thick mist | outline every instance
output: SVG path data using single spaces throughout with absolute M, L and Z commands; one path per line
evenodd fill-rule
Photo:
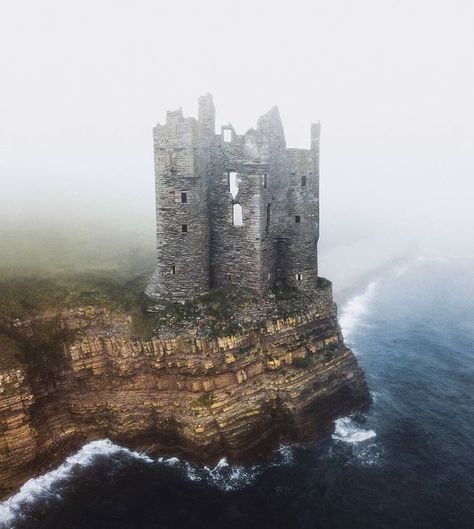
M 26 229 L 43 237 L 60 232 L 97 235 L 119 240 L 124 247 L 130 240 L 153 252 L 154 202 L 152 127 L 164 119 L 166 110 L 182 106 L 185 114 L 195 115 L 198 95 L 213 92 L 218 125 L 232 122 L 240 134 L 255 124 L 259 116 L 278 103 L 290 146 L 308 147 L 311 121 L 322 121 L 321 160 L 321 273 L 342 281 L 409 252 L 427 251 L 436 254 L 462 255 L 472 251 L 474 152 L 472 146 L 474 75 L 472 62 L 474 5 L 469 0 L 433 1 L 349 1 L 237 2 L 85 1 L 76 3 L 47 0 L 42 2 L 6 0 L 0 8 L 0 221 L 5 245 Z

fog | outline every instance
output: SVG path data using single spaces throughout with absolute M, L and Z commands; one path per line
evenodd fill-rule
M 310 122 L 322 121 L 321 160 L 321 266 L 326 275 L 345 251 L 345 268 L 353 267 L 362 254 L 374 264 L 415 246 L 444 254 L 472 251 L 474 158 L 473 143 L 474 103 L 473 32 L 474 4 L 469 0 L 275 1 L 89 1 L 76 2 L 3 0 L 0 9 L 0 221 L 6 229 L 19 230 L 21 225 L 48 231 L 101 225 L 106 230 L 137 230 L 153 238 L 154 198 L 152 127 L 164 119 L 166 110 L 182 106 L 186 115 L 196 115 L 198 95 L 211 91 L 217 110 L 217 126 L 230 122 L 242 134 L 275 103 L 280 108 L 289 147 L 309 147 Z M 358 252 L 356 241 L 364 241 Z

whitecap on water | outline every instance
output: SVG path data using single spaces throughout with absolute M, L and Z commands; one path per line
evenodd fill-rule
M 342 445 L 350 446 L 350 462 L 353 464 L 367 466 L 380 465 L 382 462 L 382 456 L 383 450 L 379 443 L 375 442 L 376 434 L 374 430 L 369 429 L 365 429 L 358 425 L 352 417 L 346 417 L 335 421 L 335 431 L 332 437 Z
M 169 466 L 173 466 L 177 465 L 180 461 L 179 458 L 175 457 L 171 457 L 167 458 L 165 457 L 161 457 L 157 459 L 157 462 Z
M 224 491 L 231 491 L 238 490 L 252 484 L 261 472 L 261 469 L 258 465 L 246 467 L 229 464 L 226 458 L 222 458 L 213 468 L 208 466 L 200 467 L 190 464 L 189 462 L 183 461 L 182 465 L 185 472 L 186 477 L 192 481 L 200 481 Z
M 346 417 L 335 420 L 335 431 L 331 438 L 348 443 L 358 443 L 376 437 L 376 434 L 374 430 L 367 430 L 360 427 L 349 417 Z

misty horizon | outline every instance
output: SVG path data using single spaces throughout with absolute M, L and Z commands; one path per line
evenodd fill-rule
M 474 77 L 470 55 L 473 37 L 469 25 L 474 9 L 468 2 L 358 2 L 304 3 L 275 5 L 267 2 L 222 5 L 179 2 L 168 5 L 146 2 L 91 3 L 67 7 L 56 1 L 37 3 L 11 3 L 0 21 L 2 52 L 2 81 L 0 89 L 0 173 L 2 184 L 0 199 L 3 229 L 61 230 L 65 228 L 139 230 L 154 236 L 154 183 L 152 129 L 157 122 L 164 122 L 166 110 L 183 106 L 184 115 L 196 116 L 198 95 L 212 92 L 217 110 L 216 128 L 231 122 L 240 135 L 256 124 L 256 119 L 276 103 L 280 109 L 289 148 L 309 146 L 309 123 L 321 120 L 321 249 L 366 237 L 393 238 L 395 246 L 415 241 L 463 248 L 474 224 L 471 203 L 474 156 L 471 145 Z M 229 27 L 246 28 L 241 37 L 229 31 Z

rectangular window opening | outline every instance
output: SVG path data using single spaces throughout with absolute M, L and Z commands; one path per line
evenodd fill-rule
M 223 132 L 223 136 L 224 142 L 226 142 L 227 143 L 232 141 L 232 130 L 230 129 L 224 129 Z
M 271 217 L 271 204 L 269 203 L 267 204 L 266 215 L 266 222 L 265 231 L 268 232 L 269 230 L 270 223 Z
M 296 215 L 295 218 L 295 223 L 299 223 L 301 222 L 301 218 L 300 215 Z
M 266 189 L 268 186 L 268 175 L 265 173 L 263 176 L 263 180 L 264 188 Z
M 186 224 L 182 224 L 181 226 L 181 230 L 183 233 L 187 233 L 188 231 L 188 225 Z
M 296 280 L 298 281 L 302 281 L 302 274 L 298 273 L 297 275 L 296 273 Z
M 181 192 L 181 203 L 187 203 L 187 192 Z
M 172 265 L 171 268 L 171 272 L 174 276 L 176 273 L 176 269 L 175 265 Z
M 228 274 L 228 280 L 229 282 L 233 279 L 232 278 L 231 274 Z
M 302 175 L 301 180 L 301 184 L 303 187 L 306 186 L 306 175 Z
M 237 178 L 237 172 L 233 171 L 228 171 L 228 182 L 229 190 L 232 194 L 232 198 L 235 199 L 238 193 L 239 188 Z

